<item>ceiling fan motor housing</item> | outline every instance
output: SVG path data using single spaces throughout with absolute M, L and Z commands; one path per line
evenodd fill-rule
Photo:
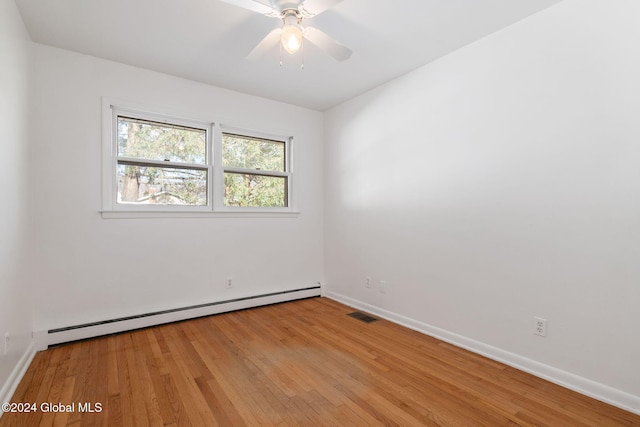
M 276 10 L 283 12 L 289 9 L 295 10 L 297 11 L 299 6 L 301 3 L 301 1 L 291 0 L 270 0 L 272 7 Z
M 286 25 L 298 25 L 300 24 L 302 20 L 302 16 L 300 14 L 297 9 L 286 9 L 282 11 L 282 16 L 283 24 Z

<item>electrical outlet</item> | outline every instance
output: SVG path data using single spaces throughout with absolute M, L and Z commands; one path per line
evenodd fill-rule
M 233 286 L 233 279 L 232 277 L 228 277 L 227 279 L 227 283 L 226 285 L 227 289 L 232 288 Z
M 544 337 L 548 336 L 547 335 L 547 320 L 542 318 L 536 317 L 534 317 L 534 334 Z
M 365 278 L 365 288 L 370 288 L 371 286 L 371 277 L 367 276 Z

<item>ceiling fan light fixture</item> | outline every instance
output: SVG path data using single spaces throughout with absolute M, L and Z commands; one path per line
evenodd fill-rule
M 293 54 L 297 52 L 301 48 L 303 41 L 303 31 L 299 24 L 301 19 L 296 10 L 287 10 L 283 12 L 283 25 L 281 33 L 281 42 L 283 47 L 288 53 Z
M 284 48 L 288 53 L 293 54 L 297 52 L 300 48 L 302 44 L 303 38 L 303 34 L 301 29 L 297 26 L 289 26 L 285 25 L 282 30 L 281 37 L 281 43 Z

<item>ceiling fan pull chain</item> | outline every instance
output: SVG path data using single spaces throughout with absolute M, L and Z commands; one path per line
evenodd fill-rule
M 305 45 L 304 40 L 301 45 L 301 70 L 304 70 L 304 57 L 305 59 L 304 52 L 304 47 Z

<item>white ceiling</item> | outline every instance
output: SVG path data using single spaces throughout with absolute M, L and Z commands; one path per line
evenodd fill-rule
M 304 47 L 304 70 L 300 67 L 302 60 L 299 53 L 292 57 L 283 53 L 284 66 L 279 65 L 280 53 L 277 47 L 256 62 L 244 58 L 269 31 L 280 26 L 280 21 L 216 0 L 16 0 L 31 39 L 36 42 L 140 67 L 317 110 L 325 110 L 554 4 L 561 0 L 345 0 L 327 11 L 305 22 L 320 29 L 353 50 L 352 58 L 340 63 L 308 43 Z

